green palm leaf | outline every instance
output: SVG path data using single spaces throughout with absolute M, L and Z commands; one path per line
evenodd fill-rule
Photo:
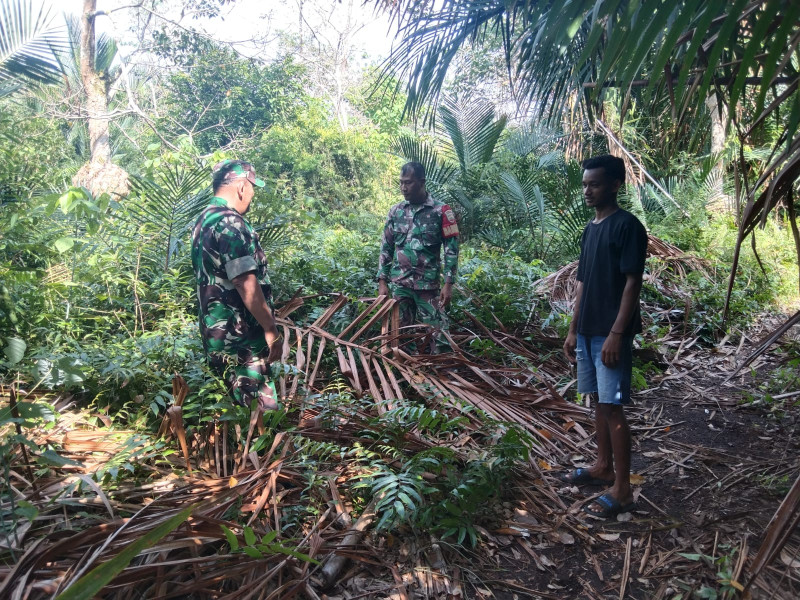
M 591 100 L 596 103 L 604 98 L 608 81 L 624 91 L 638 78 L 648 79 L 648 91 L 655 92 L 667 66 L 680 71 L 675 90 L 679 105 L 688 109 L 703 99 L 717 76 L 726 74 L 717 67 L 724 62 L 733 65 L 736 81 L 730 89 L 730 99 L 738 102 L 747 73 L 758 72 L 763 66 L 765 75 L 760 84 L 760 96 L 773 86 L 772 76 L 779 62 L 790 77 L 798 76 L 795 67 L 783 59 L 791 54 L 798 27 L 796 3 L 779 0 L 756 2 L 748 0 L 709 0 L 670 2 L 651 0 L 624 2 L 620 0 L 577 0 L 565 3 L 524 0 L 444 0 L 434 10 L 423 0 L 398 0 L 392 8 L 401 25 L 402 42 L 386 64 L 387 70 L 408 76 L 408 109 L 417 110 L 428 100 L 437 100 L 447 71 L 458 48 L 471 45 L 486 35 L 501 35 L 514 85 L 520 97 L 534 100 L 542 113 L 556 109 L 586 84 L 591 85 Z M 681 118 L 690 118 L 686 110 L 681 111 Z
M 52 14 L 42 6 L 37 11 L 32 0 L 0 0 L 0 87 L 7 92 L 15 89 L 11 84 L 21 85 L 26 81 L 32 81 L 49 83 L 57 80 L 59 69 L 53 53 L 64 47 L 62 27 L 55 24 Z
M 56 58 L 63 74 L 67 77 L 70 87 L 76 87 L 81 85 L 80 66 L 80 58 L 81 20 L 78 16 L 66 16 L 66 43 L 62 51 L 56 53 Z M 116 41 L 105 33 L 96 33 L 95 50 L 95 69 L 99 72 L 108 72 L 111 68 L 118 51 Z
M 285 249 L 291 243 L 291 239 L 289 226 L 289 220 L 285 218 L 279 217 L 266 222 L 260 223 L 254 223 L 254 228 L 259 235 L 259 242 L 264 252 L 269 256 L 273 255 Z
M 129 226 L 127 230 L 121 232 L 125 238 L 145 242 L 144 253 L 150 261 L 163 266 L 165 272 L 169 269 L 171 260 L 176 257 L 188 238 L 190 228 L 211 198 L 207 169 L 198 165 L 186 167 L 181 166 L 167 167 L 159 170 L 152 180 L 132 175 L 130 195 L 126 202 L 124 218 Z
M 473 0 L 469 2 L 460 2 L 453 0 L 444 0 L 439 11 L 434 10 L 423 0 L 402 0 L 393 4 L 391 9 L 398 22 L 403 40 L 384 65 L 386 73 L 397 73 L 402 76 L 397 79 L 408 81 L 406 110 L 419 110 L 430 100 L 435 104 L 444 83 L 449 67 L 461 48 L 485 35 L 489 26 L 493 26 L 495 31 L 509 32 L 505 3 L 494 0 Z M 510 40 L 502 33 L 506 44 L 506 52 L 510 51 Z M 376 4 L 384 4 L 382 0 L 376 0 Z
M 477 102 L 473 101 L 458 103 L 450 99 L 445 99 L 440 111 L 441 122 L 450 138 L 455 153 L 461 167 L 462 174 L 466 174 L 476 167 L 488 163 L 493 155 L 498 141 L 507 123 L 507 116 L 496 118 L 493 106 L 487 102 Z
M 557 139 L 564 136 L 541 127 L 537 124 L 530 122 L 513 130 L 503 143 L 504 148 L 511 152 L 518 157 L 524 157 L 535 152 L 541 147 L 553 144 Z M 561 156 L 561 152 L 554 152 L 552 157 Z M 543 164 L 538 165 L 542 168 Z

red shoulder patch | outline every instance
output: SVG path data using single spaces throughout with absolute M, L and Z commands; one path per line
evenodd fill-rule
M 459 235 L 459 231 L 455 214 L 453 210 L 450 206 L 445 204 L 442 208 L 442 225 L 443 237 L 446 238 L 454 237 Z

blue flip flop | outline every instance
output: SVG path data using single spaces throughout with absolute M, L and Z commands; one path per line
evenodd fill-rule
M 606 486 L 610 486 L 614 484 L 614 480 L 605 480 L 593 477 L 587 468 L 578 468 L 568 473 L 562 473 L 559 477 L 560 481 L 567 484 L 574 485 L 585 485 Z
M 592 516 L 605 519 L 617 516 L 619 514 L 629 512 L 635 509 L 636 506 L 635 501 L 625 505 L 620 504 L 615 498 L 607 492 L 583 507 L 584 512 Z M 604 510 L 598 511 L 590 509 L 592 503 L 596 503 L 602 506 Z

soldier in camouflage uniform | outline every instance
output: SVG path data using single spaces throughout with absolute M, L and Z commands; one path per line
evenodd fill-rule
M 388 296 L 390 281 L 392 295 L 399 303 L 401 328 L 420 322 L 433 328 L 430 350 L 435 353 L 451 349 L 440 332 L 448 329 L 448 320 L 443 308 L 451 301 L 452 287 L 456 277 L 459 246 L 457 222 L 453 210 L 447 205 L 433 199 L 425 188 L 425 171 L 421 163 L 409 162 L 401 168 L 400 187 L 405 200 L 390 208 L 383 234 L 378 270 L 379 294 Z M 444 286 L 440 288 L 441 261 L 439 257 L 444 246 Z
M 249 209 L 256 187 L 263 187 L 265 182 L 257 177 L 251 164 L 236 160 L 225 160 L 214 166 L 212 183 L 214 197 L 198 219 L 193 229 L 192 240 L 192 261 L 197 283 L 201 334 L 210 366 L 219 376 L 223 377 L 235 402 L 248 408 L 256 398 L 259 412 L 278 409 L 277 393 L 270 379 L 270 363 L 280 358 L 281 347 L 272 309 L 272 296 L 266 257 L 259 243 L 258 236 L 244 216 Z

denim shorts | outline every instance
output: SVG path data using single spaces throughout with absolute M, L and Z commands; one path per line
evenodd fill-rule
M 632 348 L 632 337 L 623 337 L 621 341 L 619 364 L 614 368 L 608 368 L 602 363 L 601 352 L 606 336 L 584 336 L 578 333 L 576 349 L 578 380 L 578 394 L 597 393 L 599 403 L 622 405 L 629 404 L 631 400 Z

